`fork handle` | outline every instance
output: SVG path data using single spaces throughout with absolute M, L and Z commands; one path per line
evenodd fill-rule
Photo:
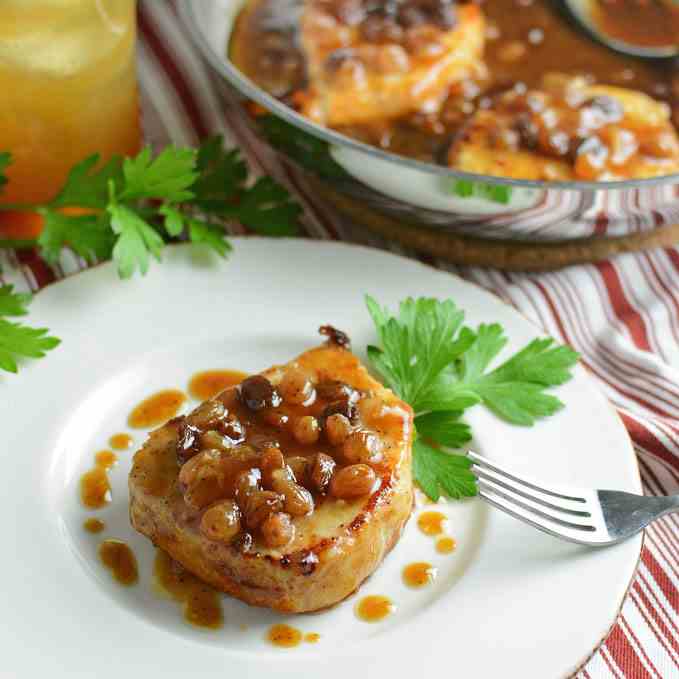
M 637 508 L 647 515 L 646 525 L 667 514 L 675 512 L 679 512 L 679 495 L 673 495 L 669 496 L 643 496 L 643 507 Z
M 672 495 L 668 496 L 643 496 L 643 503 L 645 508 L 649 514 L 656 514 L 651 520 L 654 520 L 668 513 L 679 511 L 679 495 Z
M 664 515 L 674 512 L 679 512 L 679 495 L 665 496 L 650 496 L 611 491 L 599 491 L 599 499 L 608 510 L 604 509 L 606 515 L 606 527 L 611 535 L 623 539 L 637 532 Z
M 679 511 L 679 494 L 676 495 L 666 496 L 663 498 L 658 498 L 666 501 L 665 504 L 666 506 L 664 510 L 661 509 L 662 515 L 673 512 Z

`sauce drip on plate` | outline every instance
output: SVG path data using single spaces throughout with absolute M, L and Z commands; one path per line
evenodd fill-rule
M 301 642 L 303 638 L 302 632 L 298 629 L 285 624 L 275 624 L 267 631 L 267 640 L 273 645 L 282 648 L 292 648 L 298 646 Z
M 436 552 L 443 554 L 449 554 L 453 552 L 456 548 L 456 542 L 454 538 L 445 536 L 438 539 L 436 543 Z
M 99 519 L 95 518 L 89 518 L 83 523 L 83 527 L 87 532 L 95 534 L 103 531 L 105 527 L 105 523 Z
M 183 612 L 184 618 L 188 623 L 202 628 L 217 629 L 223 626 L 223 615 L 220 594 L 185 569 L 165 552 L 159 549 L 156 555 L 154 566 L 154 580 L 160 592 L 183 604 Z
M 118 460 L 117 455 L 111 451 L 107 450 L 103 450 L 98 452 L 95 456 L 95 462 L 97 466 L 107 470 L 114 466 Z
M 439 535 L 444 532 L 444 528 L 447 518 L 445 514 L 437 511 L 425 511 L 418 517 L 417 524 L 421 531 L 425 534 L 431 536 Z
M 107 472 L 117 461 L 117 456 L 111 451 L 105 450 L 99 452 L 95 457 L 95 466 L 90 470 L 83 474 L 80 480 L 80 496 L 82 504 L 89 509 L 100 509 L 110 503 L 111 499 L 111 489 Z
M 99 556 L 104 566 L 110 570 L 113 577 L 119 584 L 126 586 L 134 585 L 138 580 L 138 570 L 136 558 L 130 547 L 125 542 L 118 540 L 110 539 L 102 542 L 99 548 Z
M 308 633 L 304 635 L 304 641 L 308 643 L 317 643 L 320 639 L 320 634 L 316 633 Z
M 437 573 L 437 569 L 433 567 L 430 563 L 424 562 L 415 562 L 405 567 L 403 571 L 403 580 L 409 587 L 420 588 L 432 583 L 436 577 Z
M 169 389 L 160 391 L 144 400 L 133 409 L 128 418 L 128 423 L 131 428 L 146 428 L 163 424 L 176 415 L 187 399 L 186 394 L 180 390 L 172 389 Z
M 247 373 L 234 370 L 210 370 L 197 373 L 191 377 L 188 387 L 188 391 L 192 398 L 202 401 L 209 399 L 227 388 L 239 384 L 247 377 Z
M 114 435 L 109 439 L 109 446 L 115 450 L 125 450 L 130 448 L 133 442 L 133 438 L 129 434 L 123 433 L 119 433 Z
M 379 595 L 369 595 L 360 600 L 356 607 L 356 616 L 363 621 L 372 623 L 381 621 L 389 615 L 395 610 L 394 604 L 388 597 Z

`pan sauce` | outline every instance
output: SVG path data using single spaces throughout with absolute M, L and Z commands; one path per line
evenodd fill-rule
M 679 73 L 675 62 L 642 60 L 621 55 L 592 40 L 572 23 L 557 0 L 477 0 L 456 5 L 477 5 L 486 19 L 482 66 L 464 80 L 449 87 L 447 99 L 430 109 L 346 124 L 329 122 L 321 116 L 315 120 L 356 139 L 401 155 L 483 174 L 531 179 L 574 179 L 595 180 L 635 178 L 679 173 L 679 144 L 674 131 L 679 125 Z M 237 22 L 230 45 L 230 57 L 239 69 L 265 90 L 313 119 L 315 108 L 309 102 L 309 69 L 300 37 L 301 0 L 250 0 Z M 531 91 L 542 92 L 569 79 L 578 76 L 578 84 L 603 84 L 642 93 L 663 104 L 672 119 L 663 128 L 653 124 L 640 130 L 638 124 L 615 120 L 617 113 L 594 128 L 583 124 L 602 112 L 586 109 L 591 99 L 606 103 L 603 97 L 584 94 L 575 104 L 563 92 L 542 104 L 545 118 L 562 117 L 564 125 L 526 133 L 521 129 L 537 123 L 525 115 L 531 114 Z M 632 41 L 640 34 L 637 18 L 641 10 L 620 14 L 616 2 L 599 1 L 599 21 Z M 647 42 L 676 29 L 676 12 L 670 26 L 657 11 L 644 14 Z M 363 0 L 307 0 L 338 13 L 353 11 Z M 386 0 L 378 5 L 454 6 L 452 0 Z M 470 121 L 478 111 L 493 110 L 498 100 L 499 115 L 482 117 L 471 139 L 465 139 Z M 510 154 L 504 162 L 485 162 L 477 151 L 480 145 L 491 153 L 497 150 Z M 352 60 L 345 54 L 334 59 L 341 67 Z M 352 51 L 347 48 L 330 53 L 326 66 L 336 53 Z M 526 162 L 513 162 L 521 154 Z M 465 140 L 472 152 L 465 153 Z M 374 44 L 384 46 L 383 37 Z

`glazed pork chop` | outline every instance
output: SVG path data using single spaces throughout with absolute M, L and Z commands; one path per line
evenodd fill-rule
M 482 12 L 477 5 L 458 5 L 450 0 L 405 0 L 401 2 L 374 3 L 367 0 L 309 0 L 305 5 L 300 24 L 300 41 L 306 60 L 310 87 L 301 112 L 322 125 L 339 126 L 389 119 L 418 111 L 432 112 L 438 109 L 452 85 L 470 78 L 479 68 L 483 51 L 485 26 Z
M 250 377 L 151 433 L 143 447 L 136 453 L 129 479 L 131 524 L 190 571 L 213 586 L 248 603 L 287 612 L 312 611 L 333 605 L 353 592 L 375 570 L 399 538 L 412 509 L 411 444 L 413 425 L 412 409 L 374 379 L 349 350 L 347 336 L 326 326 L 329 341 L 288 363 Z
M 679 172 L 679 137 L 672 124 L 670 108 L 664 103 L 655 101 L 645 94 L 624 88 L 602 85 L 592 85 L 583 79 L 555 73 L 544 76 L 541 89 L 524 91 L 513 89 L 500 95 L 486 108 L 479 109 L 462 129 L 449 152 L 449 165 L 453 168 L 479 174 L 538 180 L 616 180 L 653 177 Z

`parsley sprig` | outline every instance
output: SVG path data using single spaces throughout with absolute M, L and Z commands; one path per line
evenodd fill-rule
M 63 250 L 69 248 L 90 263 L 112 258 L 122 278 L 129 278 L 136 272 L 147 273 L 151 259 L 160 260 L 163 248 L 169 239 L 182 238 L 205 245 L 224 257 L 231 251 L 223 226 L 225 221 L 238 221 L 256 233 L 277 236 L 293 235 L 297 230 L 301 209 L 284 188 L 267 176 L 250 183 L 247 167 L 237 150 L 225 150 L 221 137 L 214 137 L 205 141 L 198 149 L 167 147 L 155 157 L 148 146 L 135 156 L 128 158 L 115 157 L 102 164 L 98 155 L 93 155 L 74 166 L 57 196 L 45 204 L 0 205 L 0 210 L 17 209 L 41 214 L 44 228 L 36 241 L 22 241 L 21 246 L 38 245 L 43 257 L 51 264 L 57 263 Z M 0 188 L 7 182 L 3 170 L 12 162 L 9 153 L 0 153 Z M 16 242 L 5 242 L 6 247 L 18 246 Z
M 461 420 L 465 410 L 482 403 L 503 420 L 516 425 L 531 426 L 539 419 L 552 415 L 564 406 L 559 399 L 545 390 L 571 379 L 571 371 L 578 359 L 578 354 L 568 347 L 555 345 L 552 339 L 537 339 L 494 369 L 490 366 L 509 342 L 500 324 L 482 324 L 475 331 L 464 325 L 464 313 L 451 300 L 441 301 L 432 298 L 406 299 L 400 303 L 398 314 L 393 315 L 368 295 L 366 303 L 379 337 L 380 346 L 369 346 L 367 350 L 370 361 L 391 389 L 412 406 L 415 413 L 416 438 L 413 447 L 413 469 L 415 480 L 431 499 L 438 500 L 442 493 L 456 499 L 476 495 L 476 487 L 468 458 L 448 452 L 440 448 L 461 448 L 472 439 L 471 428 Z
M 21 357 L 38 358 L 44 357 L 46 352 L 54 348 L 61 342 L 57 339 L 50 336 L 48 329 L 38 328 L 31 328 L 23 324 L 7 320 L 8 317 L 19 317 L 24 316 L 28 313 L 27 308 L 31 300 L 31 295 L 27 293 L 15 293 L 12 285 L 1 285 L 0 290 L 0 369 L 14 373 L 18 371 L 17 359 Z
M 0 240 L 0 247 L 13 248 L 38 247 L 46 262 L 57 264 L 64 249 L 69 248 L 90 263 L 112 259 L 121 278 L 129 278 L 137 272 L 147 273 L 152 259 L 160 261 L 164 246 L 169 239 L 183 239 L 206 246 L 225 258 L 232 249 L 224 231 L 224 221 L 238 221 L 256 233 L 272 236 L 295 235 L 301 208 L 284 188 L 268 176 L 251 183 L 247 167 L 237 150 L 224 148 L 222 137 L 208 138 L 198 149 L 169 146 L 156 156 L 148 147 L 131 158 L 114 157 L 103 164 L 96 153 L 74 166 L 58 194 L 46 204 L 0 204 L 0 210 L 18 210 L 36 213 L 42 217 L 42 231 L 37 239 Z M 14 293 L 10 286 L 0 287 L 0 370 L 17 372 L 17 356 L 39 358 L 59 343 L 44 329 L 35 329 L 5 320 L 5 316 L 25 315 L 30 296 Z M 4 171 L 11 163 L 11 154 L 0 151 L 0 192 L 8 181 Z
M 0 191 L 7 182 L 7 179 L 4 172 L 7 167 L 11 162 L 11 155 L 6 152 L 0 152 Z

